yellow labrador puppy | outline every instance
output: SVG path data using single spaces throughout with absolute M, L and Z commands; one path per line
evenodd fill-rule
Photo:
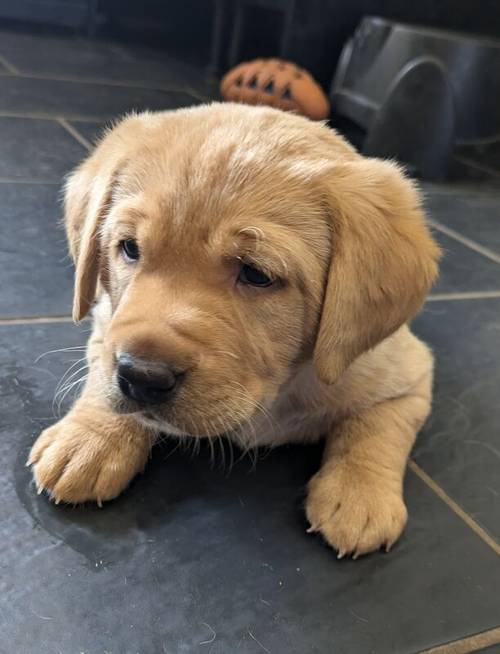
M 110 132 L 68 181 L 65 206 L 68 239 L 76 267 L 74 318 L 81 321 L 95 301 L 93 333 L 88 344 L 89 375 L 84 390 L 67 416 L 39 436 L 28 458 L 39 489 L 46 489 L 56 502 L 105 501 L 116 497 L 145 465 L 158 433 L 205 439 L 223 434 L 245 448 L 327 438 L 322 467 L 309 484 L 306 512 L 312 531 L 319 531 L 341 556 L 365 554 L 382 546 L 388 548 L 399 538 L 408 516 L 401 492 L 404 472 L 415 437 L 430 410 L 433 360 L 428 348 L 412 335 L 406 324 L 418 311 L 437 272 L 438 249 L 427 229 L 416 189 L 393 163 L 362 157 L 334 131 L 301 117 L 268 108 L 217 103 L 197 108 L 129 116 Z

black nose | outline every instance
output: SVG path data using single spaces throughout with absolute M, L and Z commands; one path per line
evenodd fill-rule
M 117 376 L 120 389 L 125 396 L 143 405 L 161 404 L 166 401 L 176 385 L 179 378 L 166 364 L 159 363 L 133 357 L 128 354 L 122 354 L 118 359 Z

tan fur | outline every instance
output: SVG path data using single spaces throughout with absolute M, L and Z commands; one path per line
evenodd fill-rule
M 93 334 L 87 351 L 91 370 L 84 391 L 68 415 L 41 435 L 29 455 L 38 487 L 46 489 L 59 502 L 103 501 L 115 497 L 144 465 L 158 432 L 203 438 L 225 433 L 244 448 L 326 438 L 324 463 L 310 484 L 306 510 L 310 522 L 340 554 L 361 554 L 395 543 L 406 522 L 402 485 L 408 454 L 431 405 L 432 355 L 405 325 L 419 309 L 437 272 L 438 249 L 427 230 L 417 191 L 394 164 L 361 157 L 332 130 L 299 117 L 268 108 L 215 104 L 198 108 L 128 117 L 115 127 L 69 179 L 66 197 L 66 221 L 70 248 L 76 264 L 74 318 L 83 319 L 97 295 Z M 128 406 L 116 384 L 116 357 L 124 351 L 170 364 L 185 372 L 185 380 L 172 401 L 144 414 Z M 243 259 L 283 282 L 268 288 L 254 288 L 235 283 Z M 123 261 L 117 244 L 124 238 L 137 238 L 142 256 L 134 265 Z

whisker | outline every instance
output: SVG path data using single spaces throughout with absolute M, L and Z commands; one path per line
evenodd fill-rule
M 201 445 L 201 439 L 198 437 L 194 437 L 192 440 L 194 441 L 193 450 L 193 455 L 196 456 L 199 454 Z
M 86 345 L 83 345 L 79 346 L 74 346 L 70 347 L 51 350 L 45 352 L 38 356 L 35 360 L 35 364 L 39 362 L 42 358 L 50 354 L 63 352 L 80 351 L 78 350 L 83 351 L 85 350 L 87 346 Z
M 52 403 L 53 411 L 55 415 L 60 415 L 61 407 L 64 400 L 68 394 L 77 384 L 86 379 L 88 375 L 85 373 L 82 378 L 75 380 L 74 378 L 88 369 L 88 365 L 85 364 L 75 371 L 68 377 L 64 380 L 61 380 L 56 389 Z M 55 409 L 57 403 L 57 414 L 56 414 Z
M 245 395 L 252 404 L 254 408 L 261 412 L 264 417 L 268 420 L 269 426 L 272 430 L 277 428 L 282 429 L 266 408 L 259 402 L 251 397 L 249 393 L 248 389 L 238 382 L 232 382 L 242 390 Z
M 84 360 L 82 359 L 71 366 L 65 374 L 61 379 L 56 388 L 54 394 L 54 398 L 57 398 L 62 391 L 66 384 L 70 382 L 73 378 L 83 371 L 89 367 L 87 363 L 86 363 L 75 371 L 73 371 L 68 377 L 68 374 L 73 367 Z
M 180 446 L 180 439 L 177 439 L 175 447 L 169 452 L 165 458 L 166 461 L 169 458 L 179 450 Z M 168 438 L 167 434 L 163 433 L 160 433 L 159 440 L 158 438 L 157 444 L 161 444 L 167 442 Z
M 232 441 L 230 437 L 226 438 L 226 439 L 228 443 L 230 456 L 229 467 L 229 472 L 233 469 L 234 463 L 234 450 Z
M 86 381 L 88 375 L 84 375 L 83 377 L 74 381 L 67 386 L 63 394 L 60 398 L 57 404 L 57 408 L 58 414 L 56 415 L 60 416 L 61 410 L 62 405 L 64 401 L 73 388 Z
M 86 356 L 81 358 L 73 362 L 72 364 L 66 371 L 61 378 L 55 390 L 56 394 L 60 386 L 62 386 L 67 379 L 68 374 L 79 364 L 86 360 Z
M 58 400 L 67 390 L 67 389 L 71 387 L 78 381 L 79 381 L 88 375 L 84 374 L 80 379 L 73 379 L 78 375 L 86 370 L 87 366 L 83 366 L 74 373 L 58 391 L 55 395 L 53 400 Z
M 212 438 L 214 438 L 212 436 L 208 436 L 208 442 L 210 449 L 210 453 L 211 465 L 212 469 L 214 467 L 215 457 L 214 446 Z
M 219 444 L 221 452 L 221 458 L 222 470 L 226 470 L 226 460 L 225 449 L 223 440 L 219 434 L 217 437 L 217 443 Z

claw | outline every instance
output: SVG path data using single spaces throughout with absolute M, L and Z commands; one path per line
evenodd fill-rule
M 354 552 L 352 556 L 352 560 L 356 560 L 360 555 L 361 554 L 357 551 L 355 552 Z
M 37 486 L 37 495 L 41 495 L 42 494 L 44 489 L 43 486 L 39 485 L 41 486 Z
M 315 533 L 317 531 L 317 527 L 312 525 L 307 529 L 306 528 L 306 533 Z
M 346 552 L 342 550 L 339 550 L 337 554 L 337 559 L 341 559 L 345 556 Z
M 56 505 L 60 504 L 61 499 L 59 498 L 54 498 L 54 504 Z
M 102 500 L 99 498 L 98 497 L 96 501 L 98 508 L 102 508 L 103 506 Z

